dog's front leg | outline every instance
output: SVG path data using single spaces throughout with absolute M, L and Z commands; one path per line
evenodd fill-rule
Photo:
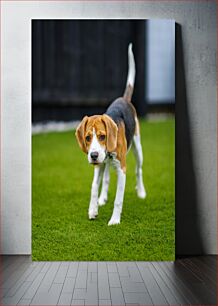
M 94 171 L 94 176 L 92 184 L 91 192 L 91 196 L 89 208 L 88 213 L 89 219 L 95 219 L 98 214 L 98 193 L 99 187 L 101 180 L 102 174 L 104 167 L 104 165 L 99 165 L 101 166 L 95 166 Z
M 110 164 L 108 161 L 105 166 L 103 177 L 102 188 L 100 196 L 98 200 L 98 205 L 101 206 L 105 205 L 105 204 L 107 201 L 108 197 L 108 193 L 110 177 Z
M 124 195 L 126 178 L 126 174 L 125 173 L 120 166 L 117 166 L 117 187 L 115 200 L 114 204 L 114 208 L 112 216 L 108 224 L 109 225 L 119 224 L 120 222 L 122 210 Z

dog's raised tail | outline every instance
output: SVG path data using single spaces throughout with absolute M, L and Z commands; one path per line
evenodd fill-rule
M 135 66 L 135 62 L 133 53 L 132 48 L 132 43 L 130 43 L 128 47 L 128 73 L 126 86 L 125 91 L 123 97 L 127 102 L 131 102 L 131 100 L 134 88 L 135 76 L 136 71 Z

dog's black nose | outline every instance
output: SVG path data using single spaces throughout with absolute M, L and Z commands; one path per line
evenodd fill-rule
M 90 155 L 93 161 L 96 161 L 98 157 L 99 153 L 98 155 L 98 152 L 92 152 Z

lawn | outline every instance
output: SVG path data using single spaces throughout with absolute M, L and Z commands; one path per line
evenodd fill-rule
M 141 132 L 144 160 L 144 180 L 147 196 L 145 200 L 138 199 L 135 190 L 135 160 L 132 152 L 128 152 L 127 163 L 127 177 L 121 225 L 109 226 L 107 225 L 112 213 L 116 187 L 116 178 L 115 171 L 111 168 L 111 179 L 108 203 L 104 206 L 99 208 L 99 214 L 96 220 L 90 221 L 87 216 L 93 172 L 93 167 L 88 164 L 87 157 L 80 149 L 74 136 L 75 132 L 49 133 L 32 136 L 32 259 L 36 260 L 109 261 L 117 261 L 136 260 L 141 261 L 174 260 L 175 256 L 175 148 L 174 140 L 175 124 L 173 118 L 160 122 L 151 122 L 141 121 Z

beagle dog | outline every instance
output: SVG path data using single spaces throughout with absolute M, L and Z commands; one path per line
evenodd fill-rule
M 138 197 L 144 199 L 146 194 L 143 182 L 142 168 L 143 160 L 142 148 L 140 138 L 140 134 L 139 123 L 135 109 L 131 102 L 135 78 L 135 65 L 134 56 L 132 50 L 132 44 L 128 45 L 128 73 L 126 87 L 123 97 L 118 98 L 111 104 L 103 115 L 85 116 L 79 125 L 76 130 L 76 137 L 80 147 L 88 156 L 88 162 L 94 165 L 94 176 L 91 191 L 91 197 L 88 212 L 89 219 L 95 219 L 98 214 L 98 207 L 106 204 L 108 196 L 108 192 L 110 176 L 109 169 L 111 164 L 116 169 L 117 175 L 117 187 L 113 213 L 108 225 L 120 224 L 124 196 L 126 177 L 126 154 L 133 143 L 133 149 L 137 164 L 136 169 L 136 179 L 137 183 L 136 188 Z M 99 187 L 102 179 L 102 188 L 99 198 Z

